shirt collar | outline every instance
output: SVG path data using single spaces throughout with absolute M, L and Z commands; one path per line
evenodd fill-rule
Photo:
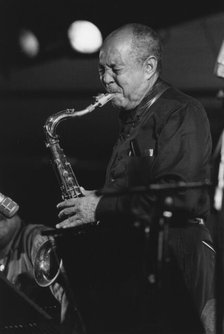
M 151 103 L 154 97 L 162 90 L 169 87 L 169 85 L 164 81 L 160 78 L 158 78 L 156 82 L 153 86 L 151 90 L 148 92 L 140 103 L 135 109 L 129 110 L 121 110 L 119 116 L 120 120 L 123 125 L 131 123 L 135 123 L 141 117 L 146 110 L 146 113 L 148 109 L 151 105 Z

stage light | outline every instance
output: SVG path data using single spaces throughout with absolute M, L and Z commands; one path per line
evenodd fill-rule
M 224 39 L 221 44 L 221 45 L 216 62 L 214 72 L 217 77 L 224 78 Z
M 98 51 L 102 44 L 102 35 L 99 29 L 92 23 L 88 21 L 85 21 L 80 20 L 73 22 L 70 26 L 68 30 L 68 36 L 71 47 L 76 51 L 82 53 L 88 53 L 86 54 L 94 53 Z
M 39 51 L 39 42 L 37 38 L 34 34 L 33 32 L 24 29 L 24 30 L 21 31 L 19 35 L 19 45 L 22 52 L 27 56 L 31 58 L 35 57 L 38 55 Z

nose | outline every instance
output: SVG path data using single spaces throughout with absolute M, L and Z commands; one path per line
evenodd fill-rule
M 105 70 L 103 74 L 101 76 L 101 81 L 102 81 L 104 85 L 108 85 L 114 82 L 113 76 L 112 75 L 110 71 L 109 70 Z

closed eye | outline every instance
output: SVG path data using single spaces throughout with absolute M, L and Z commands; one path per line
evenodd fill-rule
M 100 66 L 99 65 L 98 70 L 99 75 L 103 75 L 105 71 L 104 67 Z

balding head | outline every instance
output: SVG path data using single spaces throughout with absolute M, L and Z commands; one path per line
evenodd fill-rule
M 129 49 L 130 55 L 138 62 L 142 63 L 150 56 L 154 56 L 157 60 L 157 71 L 160 71 L 161 67 L 161 43 L 159 35 L 152 29 L 146 25 L 135 23 L 131 23 L 120 27 L 109 34 L 105 40 L 104 45 L 108 43 L 113 43 L 111 42 L 117 43 L 126 44 Z

